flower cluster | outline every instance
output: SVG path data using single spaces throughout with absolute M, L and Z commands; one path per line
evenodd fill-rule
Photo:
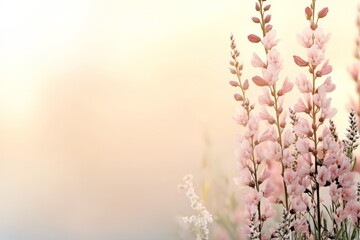
M 231 82 L 233 87 L 240 87 L 242 94 L 237 94 L 235 99 L 242 102 L 242 106 L 235 115 L 236 122 L 244 127 L 241 137 L 237 158 L 241 168 L 240 177 L 237 182 L 249 187 L 244 199 L 248 222 L 248 236 L 252 239 L 289 239 L 291 235 L 297 239 L 304 239 L 344 238 L 359 231 L 358 224 L 359 203 L 356 198 L 355 182 L 351 164 L 353 158 L 349 155 L 357 147 L 357 124 L 354 113 L 350 113 L 350 127 L 345 141 L 339 141 L 334 122 L 330 119 L 336 115 L 337 111 L 331 104 L 329 94 L 335 90 L 331 77 L 332 67 L 326 57 L 326 46 L 331 37 L 319 25 L 320 20 L 326 17 L 329 11 L 326 6 L 317 12 L 314 0 L 305 9 L 305 16 L 309 24 L 297 37 L 298 42 L 305 48 L 306 53 L 305 57 L 294 55 L 294 61 L 297 66 L 308 69 L 309 75 L 300 74 L 293 83 L 289 78 L 285 78 L 279 90 L 277 88 L 283 66 L 280 54 L 276 48 L 279 41 L 271 23 L 271 16 L 268 12 L 271 6 L 263 0 L 256 0 L 255 9 L 260 17 L 253 17 L 252 21 L 260 26 L 262 35 L 250 34 L 247 39 L 253 43 L 262 43 L 265 53 L 264 59 L 254 52 L 251 62 L 252 66 L 261 70 L 261 75 L 252 77 L 253 83 L 262 89 L 263 93 L 257 101 L 264 106 L 257 115 L 246 107 L 250 100 L 244 96 L 249 84 L 244 89 L 240 80 L 241 70 L 231 69 L 231 73 L 238 75 L 239 83 Z M 271 216 L 275 214 L 272 205 L 281 202 L 284 209 L 283 220 L 274 232 L 265 233 L 263 226 L 265 220 L 271 217 L 260 212 L 271 208 Z M 282 197 L 272 194 L 275 187 L 269 180 L 265 187 L 261 188 L 263 174 L 268 178 L 276 178 L 268 166 L 276 162 L 280 163 L 280 176 L 283 182 Z M 282 106 L 288 92 L 292 91 L 294 83 L 302 95 L 290 111 L 291 128 L 286 128 L 287 115 Z M 328 205 L 320 195 L 326 191 L 331 201 Z M 233 52 L 239 53 L 235 48 L 233 37 L 231 37 Z M 266 126 L 266 131 L 260 134 L 261 124 Z M 268 198 L 262 206 L 262 199 Z
M 213 220 L 212 216 L 206 209 L 201 202 L 195 191 L 193 184 L 193 177 L 190 175 L 188 175 L 184 177 L 185 184 L 179 186 L 179 190 L 185 190 L 186 197 L 188 198 L 191 204 L 191 208 L 194 210 L 195 214 L 189 217 L 183 217 L 184 222 L 188 224 L 193 224 L 194 228 L 194 231 L 196 235 L 196 240 L 207 240 L 209 237 L 209 233 L 208 224 L 214 221 Z
M 274 239 L 360 239 L 360 183 L 356 188 L 354 168 L 356 164 L 356 158 L 354 152 L 358 146 L 359 132 L 358 116 L 360 116 L 360 103 L 349 111 L 349 126 L 346 133 L 346 139 L 342 140 L 338 136 L 336 125 L 332 119 L 338 111 L 332 106 L 331 94 L 336 88 L 331 75 L 333 69 L 326 55 L 326 48 L 331 36 L 321 27 L 321 22 L 329 13 L 328 7 L 318 8 L 317 0 L 313 0 L 304 10 L 308 25 L 296 37 L 304 52 L 293 56 L 295 66 L 306 70 L 307 74 L 299 73 L 295 80 L 281 75 L 284 67 L 281 55 L 277 48 L 279 43 L 270 13 L 271 5 L 268 0 L 254 0 L 256 16 L 252 16 L 252 22 L 259 26 L 259 33 L 249 34 L 247 38 L 251 43 L 260 45 L 264 53 L 253 53 L 250 64 L 260 72 L 248 79 L 242 80 L 244 66 L 239 60 L 240 54 L 233 35 L 230 36 L 231 48 L 230 72 L 237 78 L 229 83 L 237 90 L 233 97 L 239 105 L 233 118 L 242 131 L 237 138 L 238 146 L 235 157 L 239 167 L 239 176 L 234 179 L 236 184 L 242 187 L 244 207 L 242 216 L 246 225 L 242 227 L 249 239 L 269 240 Z M 211 218 L 202 205 L 197 205 L 199 201 L 193 191 L 191 179 L 187 179 L 187 194 L 198 217 L 185 218 L 186 222 L 193 223 L 203 234 L 197 235 L 197 239 L 208 239 L 207 224 Z M 360 97 L 360 8 L 357 23 L 359 30 L 355 55 L 357 63 L 349 70 L 353 79 L 357 84 L 357 90 Z M 295 85 L 300 93 L 296 103 L 287 110 L 284 106 Z M 257 88 L 261 93 L 257 100 L 251 99 L 248 90 L 253 87 Z
M 241 81 L 243 65 L 239 63 L 238 58 L 240 54 L 236 47 L 235 40 L 231 34 L 231 58 L 230 65 L 234 67 L 230 68 L 231 73 L 237 76 L 237 81 L 231 81 L 229 85 L 239 88 L 239 93 L 234 94 L 235 100 L 241 102 L 241 107 L 238 108 L 234 117 L 235 122 L 244 128 L 244 132 L 238 139 L 240 146 L 237 152 L 238 165 L 241 173 L 241 177 L 235 179 L 236 183 L 247 187 L 249 191 L 245 198 L 246 206 L 244 216 L 248 221 L 248 225 L 245 230 L 249 235 L 253 239 L 261 238 L 262 229 L 267 219 L 274 217 L 275 211 L 270 203 L 273 199 L 272 192 L 274 188 L 272 183 L 267 181 L 271 174 L 268 163 L 268 157 L 264 154 L 263 150 L 268 141 L 275 141 L 275 133 L 273 127 L 262 133 L 261 134 L 259 121 L 261 117 L 253 111 L 254 107 L 247 96 L 247 91 L 249 87 L 249 80 Z

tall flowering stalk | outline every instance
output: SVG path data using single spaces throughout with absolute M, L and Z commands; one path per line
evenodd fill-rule
M 310 75 L 310 82 L 305 75 L 301 75 L 297 78 L 296 83 L 300 91 L 304 96 L 305 102 L 300 98 L 295 106 L 296 113 L 304 113 L 310 118 L 301 117 L 295 127 L 295 132 L 300 138 L 297 143 L 297 147 L 300 153 L 307 155 L 307 159 L 310 163 L 312 177 L 311 188 L 307 189 L 309 183 L 303 184 L 305 191 L 309 190 L 312 203 L 316 204 L 313 210 L 314 226 L 317 231 L 317 239 L 321 239 L 321 232 L 322 228 L 321 217 L 320 187 L 325 186 L 330 179 L 330 175 L 323 163 L 327 149 L 320 145 L 326 134 L 320 135 L 320 126 L 322 126 L 327 118 L 330 119 L 336 114 L 336 110 L 330 106 L 331 98 L 327 98 L 327 94 L 336 88 L 331 82 L 331 77 L 328 77 L 324 82 L 321 78 L 331 73 L 332 69 L 327 59 L 324 63 L 325 57 L 325 47 L 331 35 L 325 35 L 324 32 L 318 25 L 319 20 L 327 15 L 329 8 L 324 8 L 317 13 L 316 10 L 316 0 L 312 0 L 311 6 L 305 7 L 305 13 L 306 17 L 309 22 L 309 26 L 305 28 L 302 34 L 298 35 L 298 40 L 302 46 L 306 48 L 307 54 L 307 61 L 298 56 L 294 56 L 294 61 L 298 66 L 308 68 Z M 319 81 L 323 81 L 319 86 Z
M 348 153 L 354 143 L 350 140 L 343 142 L 338 139 L 335 126 L 331 119 L 337 112 L 331 105 L 331 99 L 327 94 L 335 90 L 335 86 L 328 75 L 332 72 L 332 67 L 325 58 L 326 45 L 330 37 L 318 25 L 320 19 L 325 18 L 328 12 L 327 6 L 316 12 L 316 1 L 312 0 L 311 5 L 305 8 L 305 14 L 310 25 L 298 36 L 298 40 L 302 46 L 306 48 L 307 59 L 294 55 L 294 60 L 297 65 L 308 69 L 310 76 L 301 74 L 295 82 L 303 97 L 298 100 L 290 114 L 293 130 L 285 130 L 287 116 L 282 107 L 284 93 L 292 91 L 293 85 L 288 78 L 284 79 L 281 89 L 277 91 L 277 84 L 282 66 L 282 61 L 279 53 L 275 48 L 278 42 L 275 31 L 270 23 L 271 15 L 266 14 L 270 8 L 270 4 L 265 5 L 263 0 L 256 0 L 255 8 L 260 16 L 251 18 L 253 22 L 260 25 L 262 33 L 262 37 L 252 34 L 248 35 L 248 40 L 253 43 L 261 43 L 265 51 L 265 62 L 255 52 L 251 62 L 253 66 L 261 69 L 262 75 L 252 77 L 253 82 L 263 89 L 263 93 L 259 98 L 259 103 L 274 109 L 274 115 L 270 114 L 265 107 L 258 116 L 270 125 L 275 124 L 276 132 L 271 127 L 267 129 L 268 140 L 273 137 L 274 142 L 270 142 L 266 147 L 262 143 L 263 161 L 280 161 L 284 188 L 285 210 L 283 216 L 283 222 L 278 229 L 271 235 L 271 239 L 287 238 L 291 235 L 297 239 L 323 239 L 327 237 L 348 237 L 350 232 L 348 226 L 347 216 L 356 211 L 354 184 Z M 235 94 L 235 99 L 242 102 L 245 112 L 237 114 L 237 122 L 248 128 L 250 117 L 249 99 L 244 96 L 248 86 L 247 80 L 245 90 L 240 80 L 242 67 L 238 68 L 237 59 L 233 59 L 231 72 L 238 77 L 239 82 L 231 82 L 232 87 L 240 87 L 243 94 Z M 253 226 L 250 238 L 262 237 L 256 230 L 261 230 L 261 218 L 256 226 L 254 215 L 250 215 L 250 226 Z M 327 206 L 320 197 L 321 189 L 327 189 L 332 203 Z M 261 193 L 260 189 L 256 183 L 250 181 L 249 177 L 242 177 L 248 185 L 254 184 L 257 193 Z M 244 167 L 250 171 L 242 176 L 254 175 L 255 180 L 257 167 L 255 162 L 253 169 Z M 239 56 L 232 37 L 232 56 Z M 243 146 L 240 158 L 244 162 L 246 150 Z M 254 144 L 247 144 L 249 153 L 254 150 Z M 260 200 L 258 200 L 258 213 L 261 213 Z M 331 126 L 325 126 L 328 119 Z M 350 126 L 349 131 L 353 131 L 354 126 Z M 289 235 L 289 229 L 293 229 L 293 233 Z M 349 137 L 353 137 L 354 133 L 349 133 Z M 326 218 L 325 211 L 329 214 Z
M 274 133 L 271 129 L 260 134 L 260 128 L 259 117 L 254 111 L 254 104 L 251 104 L 247 94 L 249 87 L 249 80 L 242 81 L 241 77 L 242 75 L 243 65 L 239 62 L 238 58 L 240 54 L 236 47 L 235 40 L 231 34 L 231 51 L 230 72 L 236 76 L 237 81 L 230 81 L 231 86 L 239 88 L 239 92 L 234 95 L 235 100 L 241 103 L 239 108 L 238 108 L 234 118 L 237 123 L 244 128 L 244 132 L 239 138 L 240 146 L 237 153 L 237 157 L 240 168 L 240 176 L 236 182 L 248 188 L 248 193 L 245 197 L 245 216 L 247 220 L 246 232 L 251 239 L 262 239 L 263 235 L 262 231 L 266 220 L 274 216 L 275 212 L 270 203 L 273 186 L 271 182 L 266 181 L 270 175 L 270 171 L 266 162 L 267 160 L 263 150 L 268 140 L 275 141 Z
M 330 95 L 335 89 L 331 76 L 332 68 L 325 56 L 327 44 L 330 38 L 319 25 L 322 19 L 326 17 L 329 11 L 325 6 L 319 11 L 316 0 L 311 0 L 310 5 L 305 8 L 305 16 L 309 23 L 302 33 L 297 35 L 298 42 L 304 47 L 306 54 L 292 56 L 296 65 L 307 70 L 309 74 L 300 74 L 294 81 L 301 95 L 296 104 L 286 112 L 283 108 L 284 96 L 292 91 L 294 84 L 286 77 L 279 88 L 280 74 L 283 67 L 280 55 L 276 48 L 279 41 L 271 23 L 271 17 L 268 13 L 271 7 L 265 0 L 255 0 L 255 9 L 260 15 L 251 19 L 260 26 L 261 35 L 251 34 L 247 37 L 250 42 L 262 44 L 264 55 L 254 53 L 251 62 L 252 66 L 261 69 L 261 74 L 251 77 L 253 83 L 264 91 L 257 101 L 264 108 L 258 109 L 248 93 L 250 85 L 248 80 L 242 80 L 243 65 L 239 60 L 240 53 L 236 45 L 233 35 L 231 35 L 231 49 L 230 72 L 237 78 L 229 83 L 238 90 L 234 97 L 239 104 L 234 119 L 243 131 L 238 138 L 239 146 L 236 157 L 240 170 L 239 176 L 235 181 L 247 190 L 244 194 L 244 217 L 246 221 L 245 229 L 249 238 L 262 240 L 277 239 L 311 239 L 315 240 L 332 239 L 360 239 L 360 184 L 356 187 L 352 170 L 355 163 L 354 151 L 358 146 L 359 133 L 358 119 L 353 108 L 349 116 L 349 126 L 344 140 L 339 139 L 336 126 L 332 119 L 338 111 L 332 107 Z M 358 39 L 356 57 L 359 62 L 351 71 L 352 77 L 360 86 L 360 39 Z M 281 194 L 276 191 L 275 176 L 281 177 Z M 276 218 L 275 204 L 282 213 L 281 221 Z M 360 17 L 356 23 L 360 30 Z M 274 163 L 279 167 L 274 168 Z M 288 119 L 290 124 L 286 124 Z M 324 192 L 327 197 L 323 197 Z
M 283 82 L 282 86 L 278 91 L 279 74 L 283 67 L 282 60 L 279 52 L 275 47 L 279 41 L 276 37 L 276 33 L 271 24 L 270 25 L 271 15 L 267 13 L 271 7 L 270 3 L 266 5 L 264 0 L 258 0 L 255 5 L 255 10 L 259 13 L 259 17 L 253 17 L 252 19 L 254 23 L 260 25 L 262 37 L 261 38 L 254 34 L 250 34 L 248 37 L 249 41 L 253 43 L 261 43 L 265 52 L 265 62 L 254 52 L 251 63 L 253 67 L 260 68 L 262 72 L 262 76 L 255 76 L 252 78 L 253 82 L 263 90 L 263 95 L 259 97 L 259 103 L 267 107 L 273 108 L 274 116 L 269 113 L 264 107 L 260 115 L 261 119 L 266 121 L 271 125 L 275 125 L 276 129 L 276 141 L 269 147 L 272 149 L 276 149 L 275 154 L 269 156 L 270 161 L 279 161 L 281 165 L 281 176 L 284 177 L 284 172 L 285 168 L 283 162 L 284 154 L 287 155 L 287 148 L 291 145 L 287 144 L 288 139 L 284 139 L 290 135 L 285 131 L 287 113 L 283 110 L 284 95 L 292 90 L 293 85 L 287 77 Z M 287 187 L 285 181 L 283 181 L 285 207 L 288 212 L 289 210 L 289 199 Z

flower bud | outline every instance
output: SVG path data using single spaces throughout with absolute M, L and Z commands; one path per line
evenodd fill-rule
M 266 81 L 262 78 L 259 76 L 254 76 L 252 79 L 253 81 L 256 85 L 261 87 L 262 86 L 266 86 L 268 85 Z
M 229 84 L 234 87 L 238 87 L 239 85 L 239 83 L 235 81 L 230 81 Z
M 261 41 L 260 37 L 256 36 L 258 35 L 251 34 L 249 35 L 248 36 L 248 40 L 253 43 L 257 43 Z
M 271 24 L 267 24 L 269 25 L 266 25 L 265 29 L 266 33 L 267 33 L 272 30 L 273 26 Z
M 270 9 L 271 5 L 269 5 L 271 4 L 267 5 L 264 7 L 264 11 L 268 11 Z
M 271 15 L 268 15 L 266 16 L 264 21 L 266 22 L 264 23 L 269 23 L 271 19 Z
M 260 19 L 256 17 L 252 17 L 252 21 L 255 23 L 260 23 Z
M 311 19 L 312 15 L 312 9 L 311 11 L 310 7 L 306 7 L 305 10 L 306 19 L 309 20 Z
M 243 84 L 243 90 L 247 90 L 249 87 L 249 83 L 248 79 L 246 79 Z
M 320 18 L 324 18 L 327 14 L 329 10 L 328 7 L 323 8 L 320 12 L 319 10 L 318 17 Z
M 239 94 L 235 93 L 237 94 L 234 94 L 234 99 L 237 101 L 242 101 L 243 100 L 243 96 Z
M 229 68 L 229 69 L 232 74 L 236 74 L 236 70 L 232 68 Z
M 310 26 L 311 29 L 315 31 L 317 29 L 318 25 L 316 23 L 312 22 Z
M 270 125 L 275 124 L 276 120 L 273 118 L 272 118 L 268 120 L 268 122 Z
M 301 67 L 305 67 L 308 66 L 309 63 L 301 58 L 301 57 L 294 55 L 293 58 L 294 58 L 294 62 L 299 66 Z

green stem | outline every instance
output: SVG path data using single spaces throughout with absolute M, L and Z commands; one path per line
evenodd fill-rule
M 318 232 L 318 239 L 321 239 L 321 221 L 320 202 L 320 188 L 319 184 L 316 180 L 316 177 L 318 173 L 318 168 L 317 147 L 318 143 L 317 134 L 317 129 L 316 112 L 317 114 L 316 106 L 313 100 L 312 101 L 312 118 L 313 122 L 312 124 L 313 134 L 314 148 L 315 168 L 315 175 L 316 195 L 316 200 L 317 206 L 316 210 L 317 212 Z M 314 97 L 316 90 L 315 83 L 316 77 L 315 73 L 315 69 L 312 69 L 313 85 L 312 96 Z

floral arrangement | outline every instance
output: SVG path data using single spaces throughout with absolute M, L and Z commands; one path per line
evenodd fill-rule
M 331 37 L 321 27 L 321 22 L 327 16 L 329 9 L 324 6 L 320 6 L 316 0 L 311 0 L 305 11 L 305 17 L 308 23 L 305 29 L 296 36 L 304 51 L 293 56 L 293 60 L 298 67 L 307 70 L 307 74 L 299 74 L 295 81 L 288 78 L 280 79 L 279 75 L 283 68 L 283 61 L 277 47 L 278 41 L 275 30 L 271 22 L 271 5 L 265 0 L 255 0 L 255 16 L 251 19 L 259 28 L 259 33 L 249 35 L 248 40 L 252 43 L 261 45 L 264 53 L 254 53 L 251 62 L 252 67 L 259 69 L 259 74 L 243 81 L 243 65 L 240 60 L 240 54 L 233 35 L 230 36 L 231 50 L 230 71 L 236 79 L 229 84 L 238 90 L 233 97 L 240 105 L 235 114 L 234 120 L 241 128 L 241 133 L 237 140 L 239 144 L 236 156 L 240 171 L 235 183 L 241 186 L 244 203 L 242 229 L 248 239 L 360 239 L 360 184 L 356 185 L 354 170 L 357 164 L 354 152 L 358 145 L 358 118 L 360 114 L 359 105 L 355 103 L 349 114 L 349 126 L 344 140 L 339 139 L 336 127 L 332 119 L 338 111 L 332 107 L 330 94 L 336 89 L 331 77 L 332 67 L 326 56 L 326 46 Z M 213 221 L 212 216 L 199 201 L 191 182 L 192 178 L 187 177 L 183 186 L 196 214 L 184 220 L 195 225 L 197 240 L 209 238 L 207 224 Z M 357 61 L 349 70 L 352 78 L 357 84 L 357 90 L 360 97 L 360 18 L 358 18 L 359 37 L 356 42 L 355 57 Z M 286 99 L 296 86 L 301 94 L 296 104 L 287 110 L 283 106 Z M 248 90 L 252 87 L 261 89 L 262 93 L 258 99 L 251 99 Z

